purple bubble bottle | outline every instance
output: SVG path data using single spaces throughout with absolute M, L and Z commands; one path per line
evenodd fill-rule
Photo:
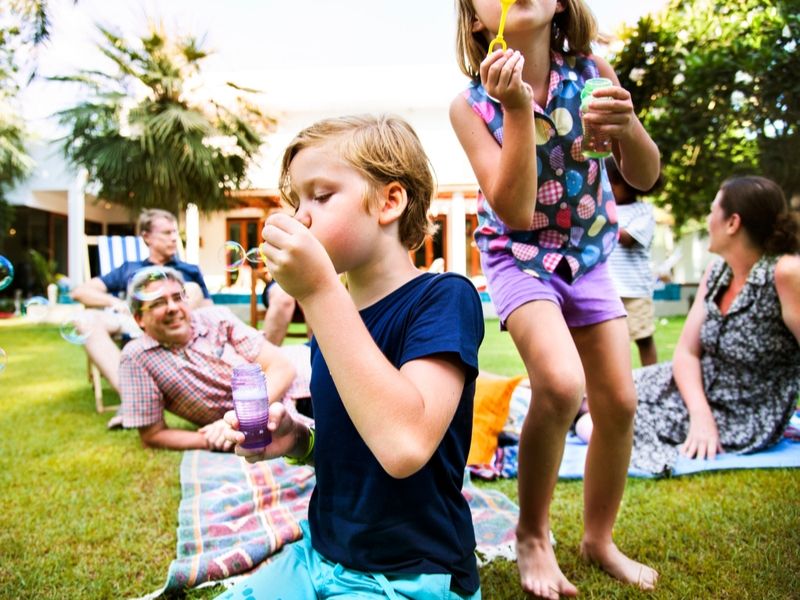
M 271 443 L 271 435 L 268 429 L 269 404 L 264 375 L 259 365 L 255 364 L 245 364 L 234 367 L 232 381 L 232 391 L 234 407 L 239 423 L 239 429 L 245 434 L 245 441 L 240 445 L 244 448 L 252 450 L 263 448 Z

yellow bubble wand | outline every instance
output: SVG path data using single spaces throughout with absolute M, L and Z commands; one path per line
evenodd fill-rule
M 517 1 L 515 0 L 500 0 L 501 7 L 502 9 L 500 22 L 498 32 L 496 36 L 489 45 L 488 54 L 492 53 L 495 45 L 499 44 L 502 48 L 504 52 L 507 48 L 507 45 L 503 37 L 503 32 L 508 11 L 511 5 Z

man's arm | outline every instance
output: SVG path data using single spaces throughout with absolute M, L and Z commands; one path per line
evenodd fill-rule
M 224 421 L 221 419 L 196 431 L 169 428 L 164 420 L 149 426 L 138 428 L 142 443 L 145 447 L 152 448 L 177 450 L 194 449 L 206 449 L 220 451 L 230 451 L 234 445 L 223 438 L 222 432 L 225 428 Z
M 72 299 L 83 304 L 88 307 L 107 307 L 122 308 L 123 306 L 127 309 L 125 302 L 109 293 L 105 284 L 101 278 L 95 277 L 73 289 L 70 294 Z
M 182 450 L 187 449 L 208 449 L 208 447 L 205 436 L 198 431 L 193 431 L 178 429 L 170 429 L 163 420 L 150 426 L 138 428 L 142 443 L 145 447 L 154 448 Z

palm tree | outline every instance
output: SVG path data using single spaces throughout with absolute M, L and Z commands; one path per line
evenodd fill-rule
M 98 49 L 114 64 L 114 72 L 88 71 L 52 79 L 79 83 L 89 91 L 87 99 L 57 114 L 69 131 L 62 141 L 65 155 L 71 164 L 88 169 L 89 181 L 99 186 L 98 197 L 127 207 L 134 212 L 146 207 L 164 208 L 176 214 L 192 202 L 202 211 L 224 210 L 230 203 L 230 192 L 245 185 L 247 168 L 275 121 L 263 113 L 250 98 L 254 92 L 228 84 L 238 95 L 235 108 L 230 109 L 215 101 L 190 101 L 188 89 L 190 80 L 200 74 L 200 62 L 208 56 L 195 37 L 168 38 L 161 26 L 151 25 L 148 35 L 132 42 L 107 28 L 98 27 L 103 37 Z

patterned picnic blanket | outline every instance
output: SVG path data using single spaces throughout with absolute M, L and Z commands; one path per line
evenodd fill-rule
M 180 472 L 182 498 L 179 506 L 177 538 L 177 557 L 170 565 L 165 586 L 143 598 L 155 598 L 164 593 L 211 584 L 245 573 L 262 564 L 287 544 L 299 539 L 301 533 L 298 523 L 307 516 L 308 503 L 315 483 L 314 469 L 307 467 L 289 466 L 281 459 L 251 464 L 232 454 L 193 450 L 184 452 Z M 475 487 L 466 473 L 463 492 L 471 507 L 478 545 L 479 562 L 487 562 L 498 556 L 513 558 L 514 531 L 518 515 L 518 507 L 502 493 Z

